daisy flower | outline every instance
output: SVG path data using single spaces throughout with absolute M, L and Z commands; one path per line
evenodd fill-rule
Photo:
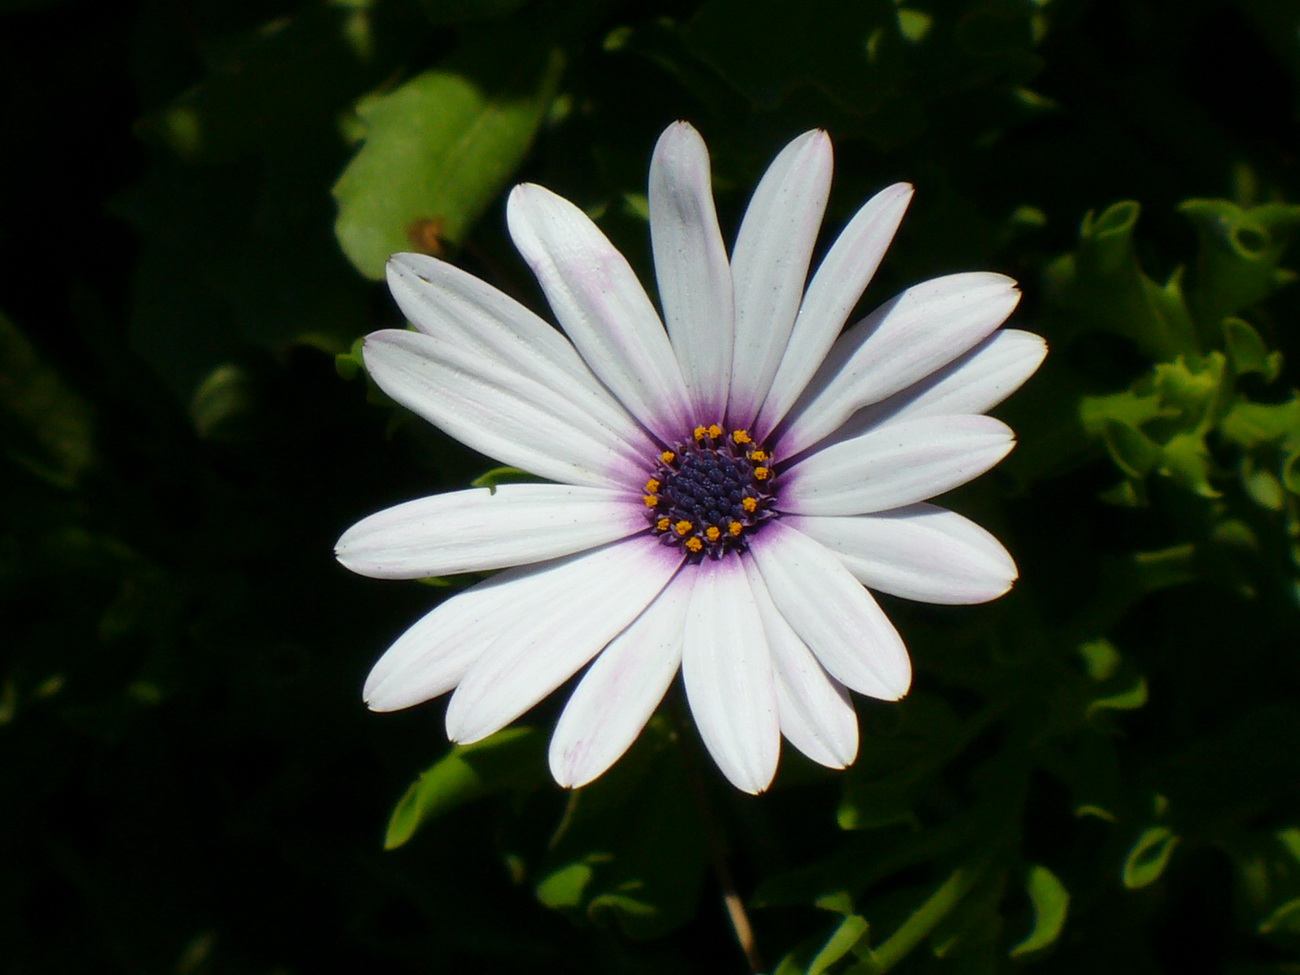
M 408 629 L 375 664 L 363 694 L 374 711 L 402 709 L 452 691 L 445 726 L 452 741 L 473 743 L 505 727 L 584 668 L 550 740 L 550 768 L 559 784 L 576 788 L 598 777 L 630 747 L 680 671 L 701 739 L 725 776 L 742 791 L 761 793 L 774 778 L 782 736 L 817 763 L 842 769 L 856 758 L 859 732 L 849 691 L 893 701 L 908 693 L 912 668 L 903 641 L 869 590 L 932 603 L 979 603 L 1006 593 L 1018 572 L 995 537 L 957 513 L 924 503 L 994 467 L 1013 447 L 1013 431 L 985 413 L 1032 375 L 1046 352 L 1037 335 L 998 328 L 1018 302 L 1015 281 L 994 272 L 960 273 L 916 284 L 844 331 L 904 214 L 913 190 L 903 182 L 880 191 L 855 214 L 808 279 L 831 179 L 832 149 L 824 130 L 800 135 L 777 156 L 754 192 L 729 256 L 718 227 L 705 144 L 692 126 L 679 121 L 662 133 L 650 164 L 648 212 L 662 318 L 625 259 L 581 209 L 538 185 L 518 185 L 508 199 L 508 228 L 565 334 L 498 290 L 450 264 L 414 253 L 394 256 L 387 271 L 392 294 L 415 330 L 383 330 L 366 337 L 363 356 L 371 377 L 392 398 L 469 447 L 550 482 L 444 493 L 383 510 L 348 529 L 336 547 L 343 566 L 369 577 L 401 579 L 504 570 L 442 603 Z

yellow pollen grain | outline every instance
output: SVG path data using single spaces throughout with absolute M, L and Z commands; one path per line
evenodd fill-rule
M 661 485 L 659 480 L 652 478 L 645 483 L 645 489 L 647 492 L 654 493 L 659 491 Z
M 660 532 L 667 532 L 671 526 L 671 519 L 667 517 L 662 517 L 656 521 L 656 530 Z
M 718 541 L 721 536 L 721 530 L 716 526 L 709 526 L 705 532 L 707 539 L 712 542 Z
M 649 508 L 653 508 L 657 506 L 659 502 L 658 496 L 652 494 L 650 495 L 645 495 L 643 499 L 645 504 Z
M 660 454 L 661 460 L 664 464 L 671 464 L 676 459 L 676 455 L 673 451 L 665 450 Z
M 730 521 L 728 528 L 729 533 L 734 537 L 738 537 L 743 531 L 743 526 L 741 522 L 737 521 Z
M 712 438 L 719 438 L 722 434 L 722 428 L 717 424 L 711 424 L 708 429 L 708 435 Z
M 744 497 L 741 503 L 744 510 L 748 513 L 752 513 L 757 509 L 758 505 L 757 499 L 750 497 Z
M 754 469 L 754 477 L 758 480 L 762 481 L 767 479 L 770 473 L 769 469 L 765 467 L 758 467 Z
M 685 547 L 690 551 L 697 554 L 703 547 L 703 542 L 697 537 L 692 537 L 685 542 Z
M 760 448 L 759 450 L 755 450 L 749 454 L 749 459 L 755 462 L 762 462 L 768 459 L 768 454 Z
M 732 439 L 735 444 L 747 444 L 752 442 L 752 439 L 746 430 L 737 430 L 732 433 Z
M 674 527 L 678 535 L 683 536 L 687 534 L 692 530 L 693 526 L 691 522 L 686 520 L 681 520 L 676 523 Z
M 693 432 L 694 439 L 698 441 L 704 439 L 708 432 L 707 428 L 700 426 L 695 428 Z

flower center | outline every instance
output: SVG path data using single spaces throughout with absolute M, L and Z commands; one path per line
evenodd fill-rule
M 645 502 L 651 527 L 665 545 L 681 546 L 694 564 L 706 557 L 717 560 L 729 552 L 747 550 L 750 536 L 768 519 L 774 516 L 775 478 L 770 452 L 754 442 L 746 431 L 738 430 L 726 435 L 719 424 L 697 427 L 690 438 L 661 453 L 645 488 Z

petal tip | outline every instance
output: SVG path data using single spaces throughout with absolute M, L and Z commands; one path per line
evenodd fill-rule
M 381 695 L 363 692 L 363 702 L 370 711 L 378 713 L 389 713 L 403 709 L 411 705 L 404 703 L 395 703 L 391 700 L 387 700 Z

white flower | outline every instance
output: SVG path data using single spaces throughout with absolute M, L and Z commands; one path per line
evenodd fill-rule
M 831 181 L 832 151 L 825 131 L 806 132 L 781 151 L 754 192 L 729 258 L 717 225 L 706 146 L 691 125 L 678 122 L 660 137 L 649 170 L 650 225 L 663 320 L 624 258 L 580 209 L 538 185 L 518 185 L 508 200 L 509 231 L 542 287 L 565 336 L 505 294 L 449 264 L 412 253 L 392 258 L 388 283 L 415 331 L 384 330 L 366 338 L 363 358 L 372 377 L 392 398 L 479 452 L 553 482 L 461 491 L 411 501 L 366 518 L 342 535 L 336 554 L 345 567 L 367 576 L 401 579 L 507 569 L 436 607 L 403 634 L 375 665 L 363 693 L 375 711 L 399 710 L 453 690 L 445 718 L 450 739 L 470 743 L 504 728 L 589 663 L 554 730 L 549 761 L 557 782 L 574 788 L 597 778 L 631 745 L 680 671 L 701 738 L 728 780 L 745 792 L 762 792 L 774 777 L 782 735 L 814 761 L 840 769 L 855 759 L 859 733 L 848 690 L 891 701 L 906 695 L 912 675 L 907 649 L 867 588 L 931 603 L 978 603 L 1004 594 L 1017 576 L 1013 560 L 993 536 L 961 515 L 922 502 L 986 472 L 1012 449 L 1012 430 L 984 414 L 1032 374 L 1046 352 L 1041 338 L 1021 331 L 995 331 L 1018 303 L 1015 282 L 995 272 L 959 273 L 913 286 L 841 334 L 902 219 L 913 189 L 900 182 L 881 191 L 856 213 L 804 288 Z

